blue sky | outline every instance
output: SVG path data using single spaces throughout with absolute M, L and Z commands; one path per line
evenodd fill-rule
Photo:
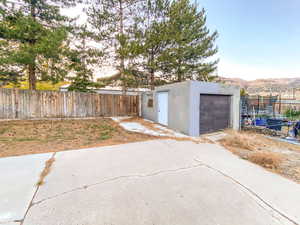
M 219 75 L 229 77 L 237 77 L 249 80 L 260 78 L 275 78 L 300 77 L 300 0 L 197 0 L 199 6 L 204 7 L 207 13 L 207 21 L 208 27 L 212 30 L 216 30 L 220 33 L 217 42 L 219 49 L 218 56 L 220 60 L 218 71 Z

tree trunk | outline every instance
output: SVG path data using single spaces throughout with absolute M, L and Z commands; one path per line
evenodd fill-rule
M 32 90 L 36 90 L 36 67 L 35 63 L 28 65 L 28 70 L 29 76 L 28 74 L 29 89 Z M 35 21 L 36 19 L 36 0 L 31 0 L 31 8 L 30 10 L 31 16 Z M 32 47 L 35 43 L 35 40 L 33 36 L 33 38 L 29 43 Z M 34 56 L 34 63 L 36 58 Z
M 28 67 L 29 77 L 28 76 L 29 84 L 29 89 L 32 90 L 36 90 L 36 69 L 35 65 L 30 64 Z
M 177 74 L 178 78 L 177 76 L 177 81 L 180 82 L 182 81 L 182 75 L 181 70 L 178 70 Z
M 154 90 L 155 85 L 154 84 L 154 71 L 152 68 L 150 71 L 150 86 L 151 90 Z
M 150 62 L 151 66 L 150 71 L 150 86 L 151 90 L 154 90 L 154 70 L 153 66 L 154 62 L 154 52 L 153 48 L 151 48 L 150 57 Z
M 181 61 L 182 63 L 181 58 L 178 62 L 177 77 L 177 81 L 180 82 L 182 81 L 182 77 L 181 66 Z
M 120 60 L 120 70 L 121 76 L 120 76 L 122 80 L 122 94 L 125 95 L 126 93 L 126 87 L 125 74 L 124 75 L 125 66 L 124 57 L 121 53 Z M 123 6 L 122 1 L 124 0 L 119 0 L 120 16 L 120 22 L 119 27 L 120 25 L 120 29 L 119 31 L 123 39 L 124 31 L 123 10 Z M 123 48 L 123 46 L 120 47 Z

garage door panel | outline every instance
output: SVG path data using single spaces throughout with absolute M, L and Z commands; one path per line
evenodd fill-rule
M 208 133 L 227 128 L 230 126 L 230 120 L 231 116 L 230 112 L 231 98 L 230 96 L 222 95 L 200 95 L 200 134 Z

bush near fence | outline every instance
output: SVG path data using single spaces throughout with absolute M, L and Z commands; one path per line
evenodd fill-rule
M 139 115 L 139 96 L 117 95 L 113 95 L 92 93 L 70 92 L 46 91 L 37 91 L 1 88 L 0 91 L 0 119 L 23 119 L 46 118 L 71 118 L 84 117 L 133 116 Z

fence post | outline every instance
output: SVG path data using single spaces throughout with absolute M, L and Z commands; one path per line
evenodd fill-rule
M 15 89 L 14 87 L 13 92 L 14 96 L 15 110 L 15 115 L 14 115 L 16 120 L 17 118 L 18 120 L 19 114 L 18 116 L 19 102 L 18 96 L 19 97 L 18 93 L 18 89 Z
M 142 117 L 142 94 L 140 93 L 137 97 L 137 115 L 140 117 Z

